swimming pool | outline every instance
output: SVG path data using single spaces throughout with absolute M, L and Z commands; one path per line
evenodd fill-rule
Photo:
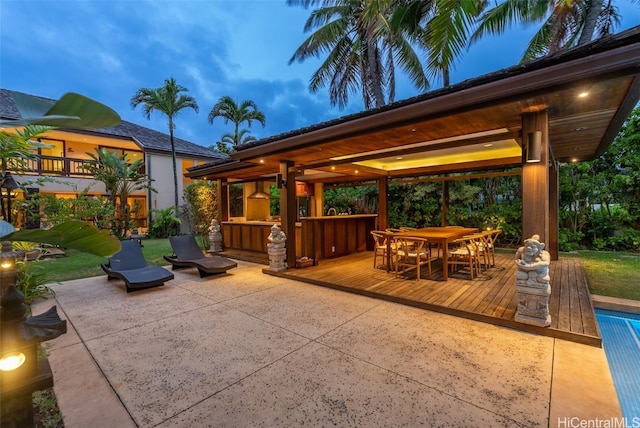
M 602 309 L 595 309 L 596 314 L 602 337 L 604 350 L 610 367 L 623 415 L 627 421 L 640 421 L 640 314 L 636 314 Z

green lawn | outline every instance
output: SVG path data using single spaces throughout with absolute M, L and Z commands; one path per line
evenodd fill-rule
M 599 295 L 635 300 L 640 300 L 640 254 L 615 252 L 591 251 L 579 251 L 577 255 L 581 260 L 584 267 L 591 293 Z
M 640 254 L 612 252 L 581 251 L 576 253 L 567 254 L 567 256 L 578 257 L 582 260 L 590 288 L 592 294 L 636 300 L 640 300 Z M 101 275 L 105 274 L 99 266 L 107 259 L 69 249 L 66 257 L 41 261 L 46 268 L 49 282 L 58 282 Z M 168 264 L 163 260 L 162 255 L 173 253 L 168 239 L 145 239 L 143 243 L 143 253 L 149 264 L 164 265 Z
M 50 259 L 44 259 L 39 262 L 46 267 L 47 277 L 49 282 L 59 282 L 82 278 L 104 275 L 104 271 L 100 268 L 100 264 L 107 262 L 106 258 L 93 255 L 73 250 L 66 250 L 66 256 Z M 167 255 L 174 253 L 168 239 L 144 239 L 142 248 L 145 258 L 149 264 L 160 265 L 165 265 L 169 264 L 161 257 Z

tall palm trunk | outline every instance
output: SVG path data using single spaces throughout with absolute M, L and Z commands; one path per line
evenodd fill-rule
M 367 66 L 366 73 L 370 87 L 370 92 L 374 100 L 374 107 L 377 108 L 386 104 L 383 89 L 382 74 L 382 70 L 380 70 L 380 63 L 379 52 L 375 40 L 371 38 L 367 38 L 367 49 L 366 56 Z M 363 88 L 363 93 L 367 90 Z
M 175 212 L 178 213 L 178 188 L 177 169 L 177 165 L 175 145 L 174 141 L 173 128 L 173 122 L 170 117 L 169 124 L 170 138 L 172 157 L 173 176 L 174 182 L 174 200 Z
M 603 0 L 587 0 L 588 8 L 587 13 L 584 24 L 578 44 L 578 45 L 582 45 L 587 43 L 591 41 L 594 33 L 599 15 L 602 10 L 603 4 Z

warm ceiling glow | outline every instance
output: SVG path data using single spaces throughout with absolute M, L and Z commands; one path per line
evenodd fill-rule
M 587 92 L 581 92 L 578 96 L 581 98 L 587 97 L 590 94 Z
M 331 170 L 335 170 L 336 169 L 335 166 L 331 166 Z
M 522 155 L 522 150 L 519 144 L 513 139 L 492 142 L 491 147 L 486 147 L 485 144 L 477 144 L 463 147 L 442 149 L 412 154 L 407 154 L 400 157 L 394 156 L 357 162 L 353 164 L 370 167 L 387 171 L 393 171 L 412 168 L 420 168 L 425 167 L 487 160 L 499 158 L 517 157 Z
M 264 159 L 260 159 L 259 162 L 260 164 L 264 164 L 265 160 L 264 162 Z
M 462 135 L 415 143 L 402 146 L 403 149 L 409 150 L 415 148 L 426 147 L 444 143 L 464 140 L 502 134 L 505 134 L 509 131 L 505 128 L 501 128 Z M 398 151 L 397 147 L 388 148 L 340 156 L 331 158 L 331 160 L 336 161 L 351 159 L 357 157 L 374 155 Z

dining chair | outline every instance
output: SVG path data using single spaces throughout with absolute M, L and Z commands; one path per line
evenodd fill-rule
M 486 234 L 479 232 L 481 233 L 471 234 L 464 237 L 472 241 L 475 247 L 476 251 L 476 261 L 480 270 L 486 270 L 492 266 L 490 260 L 488 236 Z
M 467 237 L 463 237 L 453 241 L 454 246 L 449 249 L 447 256 L 447 263 L 451 272 L 458 269 L 462 266 L 468 268 L 471 279 L 480 274 L 478 259 L 478 250 L 474 239 Z
M 374 241 L 374 268 L 378 268 L 377 260 L 378 256 L 382 256 L 384 263 L 386 263 L 387 255 L 387 233 L 383 231 L 374 230 L 370 232 L 373 237 Z M 390 244 L 391 250 L 390 258 L 393 264 L 395 264 L 395 246 L 393 242 Z
M 395 268 L 396 278 L 401 273 L 403 274 L 412 269 L 416 269 L 416 280 L 420 280 L 421 276 L 421 266 L 427 265 L 429 277 L 432 273 L 431 263 L 434 259 L 427 239 L 416 237 L 395 237 L 394 241 L 396 245 L 396 255 Z
M 486 238 L 486 250 L 488 255 L 490 259 L 490 263 L 491 267 L 495 267 L 495 243 L 498 237 L 502 232 L 502 231 L 498 229 L 496 230 L 488 230 L 483 232 Z

